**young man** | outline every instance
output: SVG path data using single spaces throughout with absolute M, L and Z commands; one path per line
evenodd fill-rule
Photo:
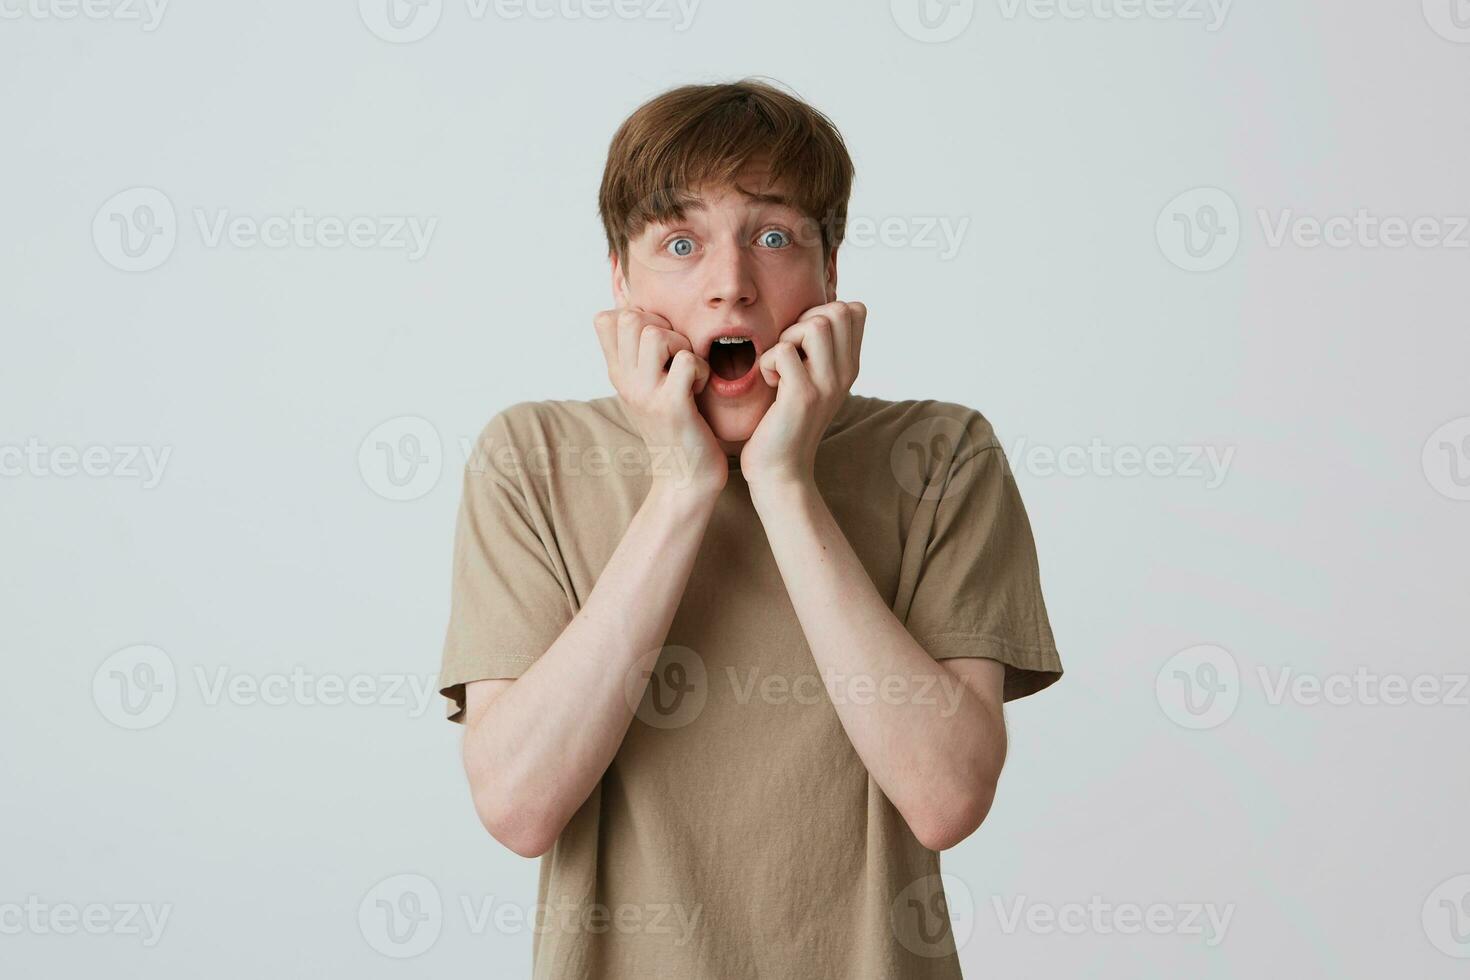
M 455 545 L 452 609 L 440 681 L 451 719 L 464 723 L 464 761 L 477 814 L 495 839 L 541 861 L 534 976 L 550 978 L 948 978 L 960 976 L 936 853 L 969 836 L 989 812 L 1006 751 L 1002 703 L 1043 689 L 1062 674 L 1043 600 L 1031 529 L 999 443 L 978 411 L 941 401 L 888 401 L 852 394 L 868 310 L 837 298 L 837 260 L 853 169 L 839 134 L 822 114 L 782 90 L 752 82 L 675 88 L 636 110 L 612 140 L 600 195 L 617 307 L 594 318 L 615 396 L 517 403 L 490 421 L 466 474 Z

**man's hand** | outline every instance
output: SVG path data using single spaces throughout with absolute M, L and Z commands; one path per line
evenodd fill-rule
M 710 373 L 709 363 L 695 354 L 688 339 L 674 330 L 665 318 L 631 306 L 599 312 L 593 322 L 607 362 L 609 378 L 650 452 L 650 462 L 664 461 L 668 472 L 654 471 L 654 483 L 684 489 L 686 485 L 698 492 L 718 494 L 728 479 L 728 462 L 715 436 L 694 402 L 694 395 L 703 390 Z M 673 453 L 672 462 L 663 454 Z
M 741 451 L 741 472 L 750 485 L 812 483 L 817 446 L 859 373 L 860 350 L 867 310 L 863 303 L 837 301 L 808 309 L 760 358 L 759 367 L 767 383 L 777 389 L 777 398 Z

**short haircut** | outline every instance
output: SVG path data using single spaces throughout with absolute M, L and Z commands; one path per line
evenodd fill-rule
M 746 78 L 737 82 L 680 86 L 650 99 L 625 120 L 611 141 L 599 194 L 599 210 L 610 254 L 625 260 L 627 244 L 651 222 L 684 219 L 684 211 L 699 186 L 734 187 L 742 171 L 753 161 L 766 161 L 772 181 L 787 185 L 791 204 L 820 227 L 824 259 L 842 242 L 854 169 L 842 137 L 828 117 L 794 95 L 764 82 Z

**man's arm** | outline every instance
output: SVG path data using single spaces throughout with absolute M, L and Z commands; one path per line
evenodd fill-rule
M 976 829 L 989 811 L 1006 752 L 1003 706 L 1004 665 L 995 660 L 967 658 L 940 664 L 923 649 L 886 605 L 817 490 L 813 474 L 817 445 L 858 374 L 867 310 L 862 303 L 836 301 L 807 310 L 759 360 L 766 381 L 777 388 L 777 398 L 742 451 L 742 469 L 791 601 L 844 729 L 865 766 L 922 844 L 937 851 L 953 846 Z
M 970 836 L 989 812 L 1006 753 L 1002 690 L 1004 664 L 987 658 L 962 658 L 939 662 L 923 649 L 886 605 L 813 483 L 752 486 L 752 497 L 798 618 L 843 727 L 864 765 L 924 846 L 941 851 Z
M 574 813 L 584 803 L 618 751 L 635 711 L 625 688 L 629 673 L 663 647 L 713 510 L 728 477 L 727 461 L 692 400 L 708 380 L 709 366 L 661 316 L 622 307 L 600 313 L 594 321 L 613 385 L 649 449 L 672 450 L 685 464 L 682 477 L 654 476 L 648 493 L 580 611 L 545 652 L 517 680 L 480 680 L 467 685 L 463 756 L 476 811 L 489 832 L 514 852 L 530 858 L 548 851 Z
M 584 605 L 549 649 L 516 680 L 479 680 L 467 685 L 463 756 L 476 810 L 488 831 L 514 852 L 531 858 L 548 851 L 573 813 L 583 804 L 613 759 L 635 712 L 624 690 L 628 676 L 645 656 L 662 648 L 713 509 L 714 496 L 656 485 L 644 501 Z

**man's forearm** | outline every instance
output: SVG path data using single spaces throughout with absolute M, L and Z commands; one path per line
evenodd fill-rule
M 869 772 L 922 841 L 938 850 L 969 834 L 988 809 L 1006 750 L 1002 708 L 961 682 L 960 676 L 933 659 L 913 638 L 883 600 L 814 485 L 802 483 L 751 488 L 753 500 L 800 623 L 844 729 Z
M 624 690 L 627 679 L 641 659 L 663 647 L 713 509 L 713 496 L 656 484 L 645 499 L 581 609 L 539 659 L 477 714 L 467 713 L 464 754 L 477 811 L 496 837 L 521 854 L 539 854 L 548 849 L 603 775 L 624 738 L 635 709 Z

